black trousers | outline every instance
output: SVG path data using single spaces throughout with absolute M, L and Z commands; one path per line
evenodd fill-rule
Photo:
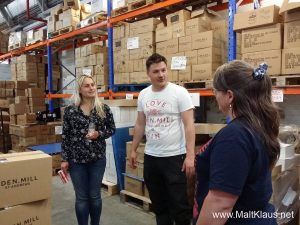
M 192 209 L 188 202 L 187 193 L 187 181 L 185 173 L 181 171 L 183 163 L 185 158 L 185 154 L 171 157 L 155 157 L 145 154 L 144 165 L 144 177 L 145 183 L 149 191 L 150 198 L 152 202 L 154 213 L 155 211 L 157 225 L 174 225 L 174 221 L 176 225 L 190 225 L 192 217 Z

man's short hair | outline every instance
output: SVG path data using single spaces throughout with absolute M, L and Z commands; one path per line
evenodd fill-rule
M 147 71 L 148 71 L 151 65 L 154 64 L 158 63 L 163 62 L 167 65 L 167 61 L 165 57 L 157 53 L 152 54 L 147 60 L 146 63 L 146 67 Z

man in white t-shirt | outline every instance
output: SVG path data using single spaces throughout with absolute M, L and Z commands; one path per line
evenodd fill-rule
M 156 53 L 149 57 L 146 63 L 147 73 L 151 81 L 152 85 L 141 91 L 138 98 L 138 115 L 134 130 L 134 135 L 131 152 L 130 163 L 132 168 L 136 168 L 137 148 L 145 133 L 147 139 L 145 148 L 144 171 L 144 178 L 156 216 L 157 225 L 171 225 L 175 222 L 176 225 L 190 225 L 192 216 L 192 209 L 188 202 L 187 193 L 187 178 L 192 177 L 194 173 L 194 155 L 195 135 L 193 111 L 194 107 L 190 96 L 186 89 L 172 83 L 168 82 L 167 69 L 167 62 L 165 57 Z

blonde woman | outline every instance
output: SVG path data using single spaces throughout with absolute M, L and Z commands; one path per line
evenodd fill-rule
M 90 225 L 99 225 L 102 206 L 101 194 L 100 190 L 103 176 L 106 164 L 106 156 L 105 158 L 106 145 L 105 140 L 114 134 L 115 130 L 115 125 L 112 114 L 109 107 L 105 104 L 101 103 L 97 95 L 97 91 L 95 82 L 92 77 L 83 75 L 78 78 L 76 89 L 74 96 L 74 103 L 66 107 L 64 115 L 62 149 L 62 159 L 61 168 L 65 173 L 69 170 L 76 196 L 75 208 L 78 225 L 88 225 L 89 215 L 91 221 Z

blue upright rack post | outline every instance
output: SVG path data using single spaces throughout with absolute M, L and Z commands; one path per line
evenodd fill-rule
M 108 23 L 107 25 L 108 33 L 108 53 L 109 77 L 109 86 L 110 90 L 113 90 L 114 86 L 114 70 L 113 53 L 113 29 L 112 24 Z M 111 0 L 107 0 L 107 8 L 108 18 L 112 17 L 111 16 L 112 6 L 112 2 Z
M 236 13 L 236 0 L 229 0 L 229 6 L 228 13 L 229 11 L 228 26 L 229 24 L 228 33 L 228 61 L 231 61 L 236 59 L 236 34 L 233 30 L 234 20 L 234 16 Z
M 49 44 L 47 44 L 47 48 L 48 62 L 48 89 L 49 93 L 52 93 L 53 88 L 52 83 L 52 58 L 51 45 Z M 49 99 L 48 98 L 49 108 L 50 113 L 52 113 L 54 111 L 54 107 L 53 100 Z

